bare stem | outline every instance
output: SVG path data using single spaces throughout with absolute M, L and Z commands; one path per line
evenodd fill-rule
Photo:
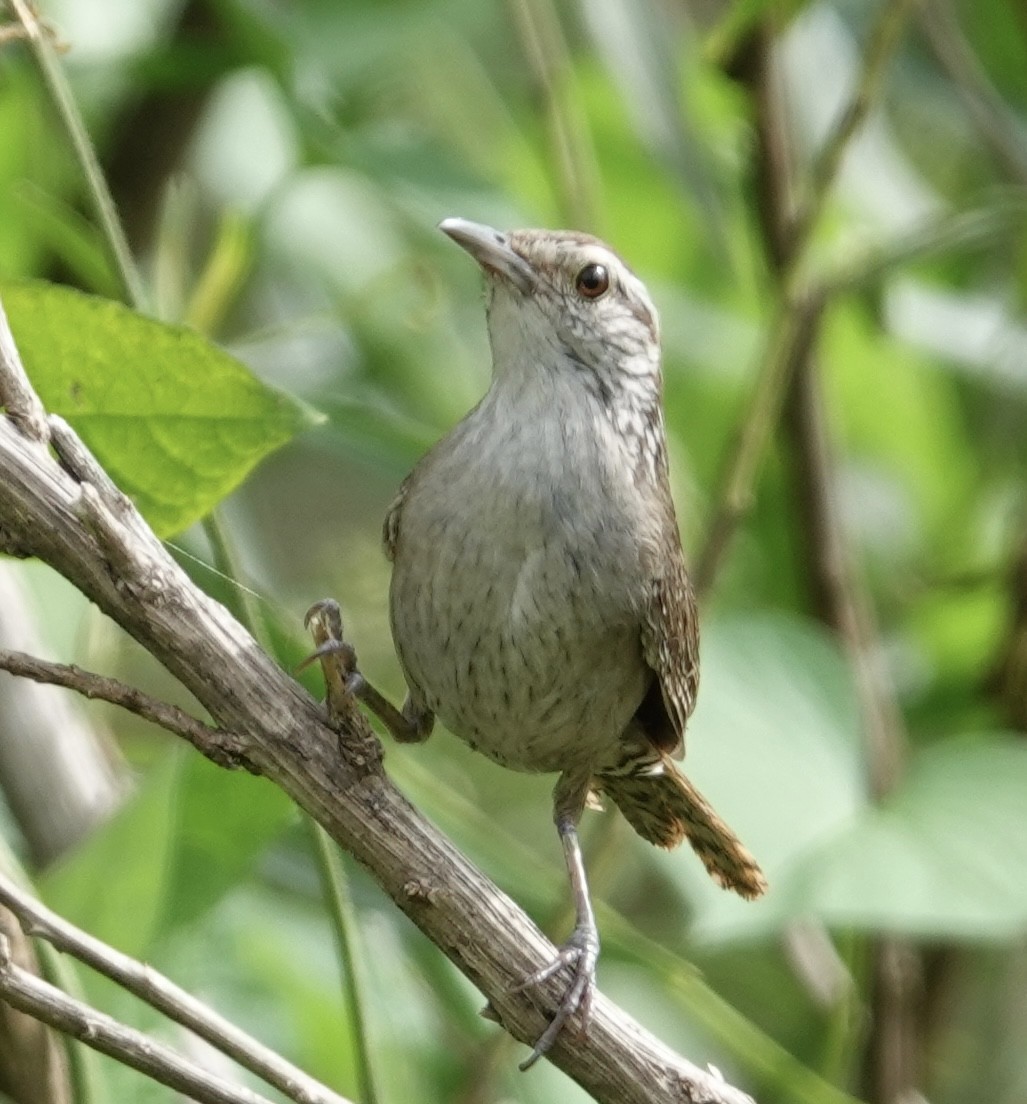
M 1002 190 L 996 194 L 993 201 L 985 206 L 929 219 L 890 243 L 862 254 L 825 275 L 822 285 L 825 297 L 830 298 L 871 287 L 902 265 L 959 248 L 979 248 L 1004 239 L 1021 223 L 1027 213 L 1027 192 Z
M 854 92 L 811 168 L 805 198 L 794 217 L 791 232 L 791 254 L 793 262 L 801 258 L 807 247 L 849 144 L 861 127 L 879 97 L 887 71 L 912 10 L 922 0 L 880 0 L 878 19 L 872 29 L 863 56 L 861 69 Z
M 344 977 L 343 992 L 354 1043 L 361 1104 L 377 1104 L 380 1099 L 368 1021 L 369 989 L 363 963 L 364 957 L 360 950 L 359 927 L 349 894 L 349 886 L 335 843 L 313 818 L 306 817 L 322 881 L 322 890 L 329 912 L 333 919 L 333 929 Z
M 729 454 L 695 575 L 698 595 L 709 592 L 740 521 L 749 510 L 762 461 L 784 405 L 784 396 L 797 368 L 815 344 L 819 322 L 828 294 L 835 289 L 801 289 L 798 281 L 812 233 L 846 148 L 869 112 L 881 88 L 885 73 L 914 0 L 885 0 L 870 39 L 854 94 L 816 161 L 805 200 L 797 208 L 788 177 L 788 152 L 783 131 L 774 135 L 775 142 L 759 144 L 761 178 L 785 189 L 778 197 L 760 190 L 761 215 L 773 261 L 782 276 L 778 305 L 749 407 Z M 758 99 L 779 99 L 769 66 L 770 29 L 760 26 L 739 51 L 735 64 L 739 76 Z
M 151 967 L 126 956 L 77 928 L 48 909 L 6 877 L 0 876 L 0 901 L 16 916 L 26 932 L 45 940 L 61 951 L 70 954 L 205 1040 L 217 1049 L 284 1093 L 289 1099 L 307 1104 L 349 1104 L 345 1099 L 321 1085 L 190 995 Z
M 560 207 L 564 216 L 576 226 L 595 229 L 598 215 L 597 178 L 596 160 L 587 119 L 576 97 L 569 54 L 557 11 L 550 0 L 509 0 L 509 8 L 524 56 L 544 98 Z
M 872 793 L 879 797 L 892 790 L 899 776 L 906 744 L 904 721 L 892 686 L 879 661 L 879 645 L 868 593 L 850 555 L 837 506 L 835 457 L 825 418 L 815 347 L 811 341 L 796 360 L 784 403 L 784 424 L 793 466 L 797 508 L 812 606 L 817 616 L 835 633 L 848 658 L 859 697 Z M 800 264 L 814 222 L 849 139 L 869 109 L 873 92 L 880 87 L 885 63 L 895 48 L 909 3 L 885 4 L 867 51 L 857 93 L 813 170 L 811 199 L 794 219 L 790 215 L 794 183 L 790 159 L 780 152 L 788 148 L 788 121 L 773 82 L 773 60 L 766 37 L 756 44 L 751 71 L 761 174 L 758 179 L 766 251 L 771 271 L 783 289 L 789 287 Z M 898 940 L 880 939 L 873 946 L 875 973 L 871 999 L 875 1012 L 865 1066 L 877 1100 L 892 1101 L 916 1085 L 917 1047 L 910 977 L 885 965 L 900 958 L 915 973 L 920 959 Z
M 71 689 L 90 699 L 100 699 L 125 709 L 187 740 L 206 757 L 224 767 L 246 766 L 245 742 L 235 735 L 207 726 L 178 707 L 154 698 L 117 680 L 86 671 L 76 666 L 48 661 L 19 652 L 0 649 L 0 669 L 39 682 Z
M 144 309 L 147 301 L 144 285 L 126 240 L 114 202 L 84 122 L 62 68 L 56 56 L 47 29 L 41 24 L 28 0 L 6 0 L 24 30 L 24 34 L 52 103 L 81 170 L 89 199 L 98 222 L 115 273 L 120 282 L 125 302 L 137 309 Z
M 932 0 L 920 6 L 919 21 L 931 48 L 962 98 L 968 114 L 1009 175 L 1022 185 L 1027 185 L 1027 148 L 1024 143 L 1022 124 L 1013 114 L 991 81 L 962 32 L 955 12 L 946 0 Z
M 154 1040 L 71 997 L 19 967 L 11 960 L 9 940 L 0 934 L 0 997 L 10 1005 L 104 1053 L 203 1104 L 271 1104 L 266 1098 L 205 1071 Z
M 772 435 L 779 421 L 786 391 L 797 365 L 815 341 L 824 304 L 817 294 L 796 301 L 790 301 L 779 309 L 774 328 L 770 334 L 747 412 L 740 425 L 732 447 L 705 540 L 694 569 L 694 579 L 697 595 L 701 598 L 709 593 L 740 522 L 750 510 L 757 476 Z

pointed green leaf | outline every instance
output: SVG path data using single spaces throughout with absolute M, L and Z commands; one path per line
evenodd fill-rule
M 0 292 L 25 368 L 47 408 L 70 421 L 117 483 L 130 495 L 159 535 L 173 535 L 204 515 L 239 484 L 259 461 L 319 417 L 294 400 L 262 383 L 241 363 L 194 331 L 148 319 L 115 302 L 46 283 L 4 284 Z

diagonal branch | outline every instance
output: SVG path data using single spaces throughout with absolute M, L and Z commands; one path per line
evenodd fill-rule
M 880 7 L 878 18 L 872 27 L 854 92 L 812 165 L 804 199 L 791 221 L 791 257 L 798 259 L 805 251 L 851 141 L 858 132 L 878 99 L 885 77 L 911 13 L 921 0 L 884 0 Z
M 189 1094 L 190 1098 L 203 1104 L 271 1104 L 266 1098 L 204 1070 L 154 1040 L 71 997 L 17 965 L 12 958 L 10 940 L 0 933 L 0 998 L 15 1008 L 69 1035 L 170 1087 Z
M 132 505 L 111 483 L 73 432 L 57 418 L 48 419 L 52 452 L 27 440 L 8 418 L 0 419 L 0 540 L 41 558 L 66 577 L 179 678 L 223 729 L 239 734 L 244 758 L 297 802 L 369 871 L 386 893 L 485 995 L 500 1024 L 525 1043 L 539 1036 L 560 999 L 559 978 L 531 991 L 513 993 L 511 986 L 552 959 L 554 948 L 524 913 L 477 870 L 403 798 L 382 770 L 380 746 L 355 706 L 330 726 L 323 708 L 273 662 L 225 609 L 198 589 L 172 559 Z M 558 1038 L 550 1059 L 598 1100 L 634 1104 L 704 1101 L 708 1104 L 745 1104 L 750 1098 L 667 1048 L 602 995 L 596 997 L 588 1033 Z M 21 370 L 15 362 L 0 370 L 0 404 L 6 404 Z
M 929 45 L 964 103 L 967 113 L 981 136 L 1012 179 L 1022 185 L 1027 185 L 1027 148 L 1024 143 L 1023 123 L 1011 110 L 994 85 L 962 31 L 952 5 L 945 0 L 932 0 L 920 6 L 919 21 Z
M 904 722 L 892 683 L 878 659 L 879 647 L 870 599 L 847 545 L 838 505 L 836 461 L 827 426 L 815 346 L 811 343 L 796 365 L 783 406 L 785 435 L 793 463 L 797 511 L 811 601 L 815 614 L 834 632 L 847 656 L 858 693 L 872 794 L 879 798 L 893 788 L 900 774 L 906 745 Z M 857 92 L 812 172 L 811 198 L 795 218 L 791 198 L 797 188 L 788 155 L 789 123 L 774 81 L 774 57 L 765 36 L 753 46 L 750 89 L 756 108 L 757 148 L 778 152 L 758 158 L 764 171 L 758 178 L 765 245 L 771 273 L 783 287 L 789 287 L 846 144 L 870 107 L 911 6 L 911 0 L 883 4 L 866 53 Z M 872 993 L 873 1021 L 868 1040 L 864 1081 L 874 1100 L 893 1101 L 917 1084 L 916 979 L 920 961 L 913 948 L 897 939 L 880 938 L 872 947 Z
M 916 0 L 884 0 L 873 28 L 853 94 L 815 162 L 805 197 L 797 201 L 786 179 L 791 167 L 783 133 L 774 135 L 774 141 L 757 143 L 756 170 L 762 184 L 755 199 L 770 257 L 779 285 L 775 315 L 749 406 L 725 464 L 715 508 L 695 571 L 696 589 L 700 596 L 710 590 L 739 524 L 749 510 L 765 454 L 786 403 L 786 392 L 814 349 L 826 303 L 839 288 L 827 285 L 804 284 L 802 271 L 814 229 L 849 143 L 865 120 L 882 87 L 884 76 Z M 757 25 L 732 58 L 729 71 L 753 94 L 757 112 L 771 110 L 780 96 L 767 63 L 771 49 L 771 28 L 765 23 Z
M 346 1100 L 318 1083 L 221 1017 L 152 968 L 127 956 L 77 928 L 48 909 L 8 878 L 0 875 L 0 902 L 11 911 L 28 934 L 44 939 L 60 951 L 70 954 L 194 1033 L 247 1069 L 282 1091 L 289 1099 L 308 1104 L 349 1104 Z
M 187 740 L 199 751 L 218 765 L 227 768 L 247 767 L 243 750 L 243 741 L 234 734 L 208 726 L 180 708 L 152 697 L 115 679 L 95 674 L 73 665 L 67 665 L 45 660 L 15 651 L 0 649 L 0 669 L 39 682 L 71 689 L 90 699 L 100 699 L 119 706 Z

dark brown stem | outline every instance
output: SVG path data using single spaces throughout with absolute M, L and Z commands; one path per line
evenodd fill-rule
M 107 701 L 139 716 L 190 742 L 195 748 L 218 765 L 226 768 L 249 767 L 244 754 L 245 741 L 236 735 L 206 725 L 178 707 L 161 701 L 114 679 L 89 672 L 75 666 L 51 662 L 19 652 L 0 649 L 0 668 L 14 675 L 73 690 L 87 698 Z
M 799 349 L 787 381 L 783 425 L 794 474 L 800 534 L 811 604 L 816 615 L 835 633 L 848 657 L 859 695 L 872 793 L 879 799 L 893 788 L 900 774 L 906 739 L 903 720 L 891 685 L 878 660 L 879 650 L 868 595 L 851 559 L 838 509 L 836 463 L 826 425 L 814 341 Z M 882 79 L 884 64 L 896 45 L 908 4 L 886 5 L 871 39 L 857 91 L 813 168 L 807 198 L 797 214 L 795 173 L 789 150 L 787 118 L 775 77 L 771 40 L 766 27 L 752 38 L 740 70 L 750 89 L 755 108 L 757 141 L 757 194 L 769 271 L 781 287 L 788 287 L 802 261 L 803 252 L 845 148 L 868 111 Z M 874 945 L 870 987 L 871 1022 L 864 1079 L 872 1101 L 888 1104 L 916 1086 L 920 1071 L 919 992 L 920 960 L 916 950 L 901 940 L 884 938 Z

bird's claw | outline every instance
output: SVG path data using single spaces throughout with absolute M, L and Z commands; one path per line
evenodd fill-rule
M 316 602 L 305 612 L 303 623 L 305 628 L 312 629 L 316 632 L 318 628 L 323 626 L 323 633 L 325 637 L 341 640 L 343 636 L 343 626 L 340 607 L 338 602 L 330 597 Z
M 331 658 L 333 666 L 347 683 L 358 683 L 362 678 L 356 667 L 356 652 L 352 645 L 343 640 L 331 638 L 321 641 L 314 650 L 299 663 L 295 669 L 297 674 L 316 662 Z
M 590 1018 L 599 950 L 598 936 L 594 929 L 578 927 L 559 951 L 552 961 L 526 978 L 510 990 L 515 993 L 548 980 L 567 965 L 571 968 L 570 981 L 553 1018 L 535 1044 L 531 1054 L 519 1067 L 524 1072 L 548 1051 L 571 1017 L 580 1012 L 582 1032 L 586 1029 Z
M 360 698 L 367 682 L 357 668 L 357 658 L 355 650 L 343 637 L 344 630 L 339 604 L 333 599 L 323 599 L 310 607 L 304 617 L 304 626 L 311 630 L 316 647 L 296 668 L 297 674 L 315 662 L 320 662 L 324 672 L 329 701 L 336 710 L 340 709 L 342 698 L 349 696 Z

